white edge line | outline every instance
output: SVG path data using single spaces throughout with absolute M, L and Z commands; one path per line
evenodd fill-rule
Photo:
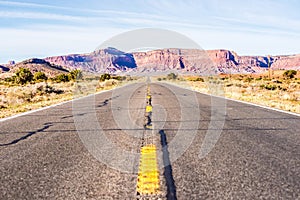
M 176 86 L 180 88 L 185 89 L 202 94 L 215 97 L 220 98 L 224 98 L 224 99 L 237 102 L 250 105 L 262 108 L 271 110 L 287 114 L 294 115 L 300 117 L 300 114 L 287 111 L 278 109 L 265 106 L 249 102 L 238 100 L 226 97 L 214 95 L 198 91 L 188 88 L 186 88 L 180 85 L 174 84 L 176 83 L 163 82 L 161 83 L 165 83 L 171 85 Z
M 20 117 L 26 115 L 30 114 L 44 110 L 58 106 L 75 101 L 85 98 L 95 95 L 107 92 L 124 87 L 125 86 L 129 85 L 130 84 L 125 84 L 125 85 L 111 89 L 107 90 L 100 91 L 92 94 L 74 99 L 69 100 L 52 105 L 40 108 L 33 110 L 32 110 L 15 115 L 9 117 L 3 118 L 0 119 L 0 123 L 5 121 Z M 133 84 L 135 83 L 130 83 Z

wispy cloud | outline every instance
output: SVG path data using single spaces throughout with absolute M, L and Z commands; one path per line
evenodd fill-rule
M 0 1 L 0 5 L 11 6 L 23 7 L 27 7 L 34 8 L 32 7 L 39 8 L 53 8 L 59 9 L 63 8 L 59 6 L 54 6 L 45 4 L 29 3 L 22 2 L 12 1 Z
M 31 52 L 32 56 L 42 51 L 47 55 L 90 50 L 100 42 L 123 31 L 148 27 L 169 29 L 183 33 L 200 43 L 205 44 L 205 48 L 228 48 L 245 53 L 269 51 L 266 47 L 272 47 L 274 52 L 300 51 L 300 15 L 297 9 L 300 5 L 299 1 L 293 0 L 287 2 L 283 0 L 258 0 L 248 1 L 230 0 L 226 1 L 218 0 L 188 0 L 184 1 L 176 0 L 133 0 L 129 3 L 119 0 L 112 1 L 104 0 L 100 2 L 96 0 L 87 0 L 81 4 L 62 1 L 55 1 L 45 0 L 38 3 L 31 3 L 20 1 L 10 1 L 0 0 L 0 41 L 1 45 L 0 52 L 0 62 L 8 58 L 11 59 L 15 57 L 17 48 L 19 54 Z M 43 44 L 44 51 L 38 50 L 39 44 Z M 15 49 L 8 53 L 9 49 Z
M 55 14 L 38 12 L 23 12 L 5 11 L 0 11 L 0 17 L 5 18 L 12 18 L 31 19 L 44 19 L 53 20 L 72 21 L 82 21 L 92 19 L 92 18 L 76 16 L 68 15 Z
M 74 13 L 81 13 L 82 15 L 95 14 L 110 15 L 108 16 L 113 17 L 112 15 L 122 16 L 139 17 L 146 17 L 154 19 L 159 19 L 166 18 L 166 16 L 158 16 L 154 14 L 149 14 L 141 12 L 133 12 L 120 10 L 96 9 L 91 9 L 79 8 L 63 6 L 55 6 L 47 4 L 28 3 L 13 1 L 2 1 L 0 0 L 0 5 L 13 6 L 17 7 L 36 8 L 49 8 L 55 10 L 66 10 L 71 11 Z M 49 13 L 52 10 L 48 10 Z

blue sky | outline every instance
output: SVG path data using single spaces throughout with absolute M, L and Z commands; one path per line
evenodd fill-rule
M 203 49 L 227 49 L 236 51 L 239 55 L 276 55 L 300 53 L 300 0 L 253 0 L 245 2 L 238 0 L 156 0 L 74 0 L 70 1 L 64 0 L 43 0 L 5 1 L 0 0 L 0 63 L 5 63 L 9 60 L 19 61 L 33 57 L 43 57 L 73 53 L 81 53 L 93 51 L 104 41 L 123 32 L 141 28 L 164 28 L 184 34 L 198 43 Z

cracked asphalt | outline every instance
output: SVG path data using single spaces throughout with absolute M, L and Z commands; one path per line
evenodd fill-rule
M 194 92 L 164 83 L 150 83 L 151 88 L 153 111 L 152 118 L 154 143 L 159 147 L 158 157 L 160 166 L 162 199 L 167 198 L 168 192 L 167 184 L 171 186 L 176 199 L 300 199 L 300 117 L 233 101 L 227 99 L 224 115 L 213 117 L 223 105 L 219 98 Z M 136 83 L 127 86 L 70 102 L 51 108 L 8 120 L 0 123 L 0 199 L 136 199 L 136 188 L 140 149 L 144 131 L 143 127 L 146 101 L 146 83 Z M 199 157 L 207 133 L 211 134 L 221 126 L 220 137 L 209 153 L 203 157 Z M 165 166 L 164 150 L 161 146 L 159 130 L 163 130 L 168 149 L 168 156 L 171 166 Z M 114 150 L 123 150 L 121 155 Z M 170 177 L 164 181 L 166 173 Z M 101 134 L 103 141 L 98 139 Z

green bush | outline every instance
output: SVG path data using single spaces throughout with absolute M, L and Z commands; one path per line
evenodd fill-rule
M 100 76 L 100 81 L 103 82 L 106 80 L 107 80 L 111 79 L 111 75 L 107 73 L 103 74 Z
M 297 71 L 293 70 L 288 70 L 284 72 L 283 75 L 284 77 L 289 78 L 294 78 L 295 76 L 296 74 L 297 76 Z
M 161 78 L 157 78 L 158 81 L 161 81 L 163 79 Z
M 19 84 L 23 84 L 21 85 L 28 83 L 26 82 L 31 82 L 33 79 L 33 75 L 30 70 L 29 70 L 25 68 L 20 68 L 15 74 L 15 83 Z
M 33 77 L 33 80 L 36 81 L 44 81 L 48 79 L 48 78 L 44 72 L 42 72 L 38 71 L 40 72 L 36 72 Z
M 69 80 L 78 80 L 83 78 L 83 74 L 81 70 L 77 69 L 73 70 L 69 73 Z

